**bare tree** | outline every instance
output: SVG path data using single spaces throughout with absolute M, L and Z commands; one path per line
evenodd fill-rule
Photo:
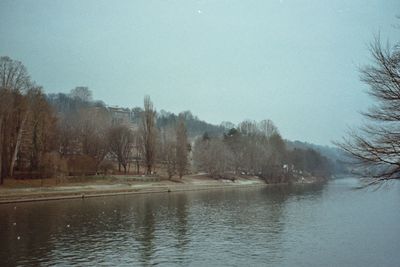
M 224 133 L 224 141 L 229 148 L 232 154 L 232 165 L 236 174 L 239 174 L 241 169 L 243 169 L 244 155 L 244 142 L 243 137 L 239 131 L 235 128 L 231 128 L 225 135 Z
M 196 169 L 199 171 L 204 171 L 208 173 L 211 177 L 218 178 L 223 178 L 226 174 L 232 170 L 231 161 L 232 163 L 232 154 L 230 150 L 226 144 L 222 140 L 218 138 L 209 138 L 204 136 L 196 140 L 193 151 L 193 157 L 195 164 Z
M 29 75 L 24 65 L 19 61 L 15 61 L 8 57 L 0 57 L 0 83 L 1 89 L 6 89 L 14 91 L 22 92 L 26 90 L 31 87 L 31 83 Z
M 263 134 L 268 138 L 269 138 L 275 134 L 279 134 L 279 132 L 277 128 L 273 122 L 271 120 L 267 119 L 268 120 L 264 120 L 260 122 L 259 121 L 258 127 Z
M 176 132 L 174 127 L 165 127 L 161 129 L 161 137 L 160 156 L 160 160 L 163 164 L 167 172 L 168 177 L 170 180 L 175 173 L 176 169 Z
M 127 127 L 123 125 L 118 125 L 120 126 L 115 126 L 110 129 L 108 133 L 108 136 L 110 152 L 116 157 L 119 164 L 123 166 L 125 174 L 127 171 L 127 167 L 129 159 L 131 155 L 133 142 L 134 142 L 134 137 L 131 130 Z
M 41 88 L 34 88 L 29 90 L 27 94 L 29 113 L 27 124 L 24 132 L 25 136 L 22 146 L 25 147 L 23 152 L 21 148 L 21 153 L 25 153 L 27 158 L 29 158 L 29 167 L 31 171 L 36 171 L 43 166 L 42 161 L 44 154 L 51 151 L 56 147 L 57 141 L 56 118 L 53 110 L 46 100 Z
M 11 144 L 13 145 L 12 153 L 9 170 L 9 176 L 12 177 L 13 175 L 15 165 L 17 158 L 18 152 L 19 152 L 22 140 L 22 135 L 28 116 L 28 107 L 27 98 L 26 98 L 21 95 L 17 95 L 14 108 L 15 108 L 13 117 L 16 119 L 14 122 L 17 122 L 16 127 L 16 135 L 13 135 L 12 142 Z
M 59 137 L 59 150 L 61 155 L 65 157 L 69 155 L 76 154 L 79 150 L 80 146 L 78 141 L 79 131 L 77 120 L 77 116 L 73 113 L 67 113 L 58 115 L 58 127 L 60 136 Z
M 7 134 L 9 131 L 7 127 L 10 115 L 10 111 L 12 107 L 12 101 L 13 97 L 12 96 L 11 91 L 1 88 L 0 91 L 0 184 L 4 183 L 3 182 L 3 178 L 7 175 L 7 168 L 4 168 L 3 165 L 6 166 L 7 164 L 7 150 L 6 143 L 8 138 Z
M 71 90 L 70 94 L 72 98 L 76 98 L 84 102 L 88 102 L 92 101 L 92 92 L 88 87 L 80 86 Z
M 188 142 L 187 133 L 183 117 L 181 116 L 180 115 L 176 131 L 176 162 L 177 172 L 180 178 L 186 173 L 188 162 Z
M 261 170 L 261 164 L 264 159 L 268 149 L 268 139 L 265 134 L 264 129 L 262 131 L 258 122 L 252 121 L 247 120 L 240 123 L 238 127 L 238 131 L 240 132 L 242 149 L 241 149 L 243 154 L 242 157 L 241 168 L 245 173 L 253 175 L 257 175 Z
M 377 102 L 366 112 L 362 113 L 369 122 L 357 131 L 353 130 L 340 142 L 335 143 L 340 147 L 347 152 L 355 159 L 355 163 L 365 167 L 373 167 L 375 171 L 372 175 L 375 179 L 375 181 L 400 178 L 400 42 L 393 46 L 383 47 L 378 36 L 371 45 L 370 49 L 373 59 L 373 64 L 365 67 L 361 69 L 361 80 L 369 86 L 368 94 Z
M 140 162 L 142 161 L 143 147 L 141 143 L 142 141 L 141 135 L 139 133 L 137 130 L 133 132 L 134 137 L 133 146 L 133 158 L 135 162 L 136 168 L 136 173 L 139 174 L 140 172 Z
M 24 128 L 27 117 L 27 110 L 26 99 L 22 94 L 32 87 L 29 75 L 25 67 L 21 62 L 13 60 L 8 57 L 0 57 L 0 95 L 2 96 L 0 99 L 0 151 L 1 156 L 0 171 L 0 183 L 2 183 L 5 176 L 12 176 L 14 167 L 21 142 L 22 136 L 22 132 Z
M 151 101 L 149 96 L 145 96 L 144 101 L 144 109 L 142 117 L 142 134 L 143 144 L 144 150 L 143 148 L 144 153 L 146 168 L 146 173 L 151 174 L 155 160 L 156 142 L 156 112 L 153 107 L 153 103 Z
M 90 108 L 82 109 L 78 120 L 80 132 L 79 136 L 80 142 L 82 146 L 82 153 L 89 156 L 95 161 L 96 171 L 108 152 L 107 137 L 107 132 L 111 126 L 111 117 L 106 108 L 102 107 L 92 107 Z

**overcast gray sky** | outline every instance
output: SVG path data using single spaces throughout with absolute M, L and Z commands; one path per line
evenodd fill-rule
M 88 86 L 94 93 L 94 97 L 109 104 L 130 107 L 142 105 L 143 96 L 149 94 L 158 110 L 163 109 L 175 112 L 190 110 L 202 119 L 214 123 L 225 121 L 239 122 L 245 119 L 272 119 L 279 128 L 284 138 L 326 144 L 341 137 L 347 126 L 359 125 L 361 117 L 357 112 L 368 107 L 369 99 L 363 92 L 364 85 L 359 82 L 358 67 L 369 62 L 368 44 L 379 31 L 384 39 L 399 41 L 400 31 L 393 26 L 400 21 L 394 17 L 400 13 L 400 0 L 310 0 L 174 1 L 134 1 L 30 0 L 1 0 L 0 5 L 0 54 L 22 61 L 27 67 L 33 79 L 48 92 L 67 92 L 76 86 Z

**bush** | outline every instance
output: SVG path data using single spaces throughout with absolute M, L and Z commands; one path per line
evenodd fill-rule
M 90 156 L 84 155 L 74 155 L 68 157 L 67 162 L 68 175 L 76 176 L 77 175 L 95 175 L 96 173 L 96 161 L 92 158 Z
M 114 170 L 114 165 L 112 161 L 108 160 L 103 160 L 99 165 L 99 169 L 102 174 L 107 175 L 110 171 Z
M 53 177 L 58 174 L 62 173 L 66 173 L 67 169 L 67 163 L 65 159 L 61 158 L 60 154 L 57 152 L 51 152 L 47 153 L 44 153 L 41 159 L 39 170 L 40 173 L 42 178 Z

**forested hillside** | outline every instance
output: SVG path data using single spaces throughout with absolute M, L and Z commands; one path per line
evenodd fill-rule
M 258 176 L 270 183 L 281 183 L 301 179 L 307 176 L 320 177 L 328 177 L 332 174 L 344 170 L 340 162 L 341 152 L 333 149 L 300 142 L 285 141 L 275 124 L 269 119 L 259 121 L 245 120 L 237 125 L 227 122 L 215 125 L 203 121 L 189 111 L 176 114 L 163 110 L 157 112 L 149 96 L 144 97 L 144 107 L 121 107 L 109 106 L 102 101 L 92 99 L 92 91 L 86 87 L 76 87 L 68 93 L 45 94 L 43 89 L 32 81 L 24 65 L 7 57 L 2 57 L 0 67 L 1 100 L 0 119 L 0 177 L 45 177 L 105 174 L 112 172 L 154 175 L 156 172 L 169 177 L 176 175 L 180 177 L 188 173 L 205 172 L 214 178 L 229 178 L 237 176 Z

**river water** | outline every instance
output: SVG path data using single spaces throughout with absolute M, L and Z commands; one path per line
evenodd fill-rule
M 335 180 L 323 185 L 261 187 L 221 189 L 206 191 L 122 196 L 86 199 L 0 205 L 0 266 L 123 266 L 128 265 L 195 266 L 400 266 L 400 183 L 393 182 L 377 190 L 355 189 L 358 183 L 356 179 L 347 178 Z

